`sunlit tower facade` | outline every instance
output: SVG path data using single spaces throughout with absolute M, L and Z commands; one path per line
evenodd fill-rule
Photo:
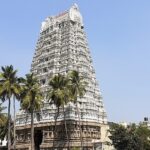
M 67 74 L 67 72 L 73 70 L 77 70 L 79 73 L 86 81 L 88 83 L 86 87 L 86 92 L 83 98 L 78 98 L 77 104 L 79 108 L 82 133 L 83 147 L 86 149 L 90 149 L 94 147 L 94 143 L 101 142 L 101 125 L 107 124 L 107 118 L 102 99 L 101 93 L 99 89 L 98 82 L 96 81 L 95 72 L 92 64 L 92 60 L 84 28 L 83 20 L 78 7 L 75 3 L 70 9 L 66 11 L 55 16 L 47 17 L 46 20 L 42 23 L 39 37 L 37 43 L 31 67 L 31 71 L 38 79 L 41 85 L 42 93 L 46 93 L 49 88 L 48 83 L 50 78 L 57 74 Z M 64 128 L 64 118 L 61 108 L 57 121 L 56 136 L 54 136 L 54 125 L 57 109 L 54 105 L 50 105 L 48 100 L 45 97 L 43 106 L 40 112 L 34 112 L 35 132 L 35 149 L 48 150 L 53 148 L 58 149 L 68 149 L 68 142 L 66 139 Z M 65 111 L 69 136 L 69 141 L 70 147 L 81 147 L 80 134 L 79 120 L 75 104 L 70 103 L 65 107 Z M 28 114 L 22 110 L 17 114 L 16 126 L 17 124 L 17 148 L 23 149 L 28 149 L 30 145 L 30 114 Z

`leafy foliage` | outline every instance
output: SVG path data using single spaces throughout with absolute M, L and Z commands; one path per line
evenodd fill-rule
M 31 113 L 33 111 L 40 110 L 42 102 L 43 96 L 42 97 L 42 92 L 41 92 L 39 83 L 37 79 L 37 78 L 34 77 L 33 74 L 28 74 L 27 73 L 26 78 L 23 82 L 23 86 L 21 94 L 21 108 Z
M 8 122 L 8 119 L 6 115 L 6 114 L 3 113 L 3 109 L 4 111 L 6 107 L 4 107 L 3 108 L 2 103 L 0 103 L 0 140 L 4 140 L 4 139 L 7 135 L 7 130 L 8 124 L 7 126 Z
M 2 142 L 5 138 L 8 139 L 8 118 L 5 114 L 4 118 L 5 118 L 3 122 L 0 126 L 0 140 L 2 140 Z M 11 119 L 11 124 L 10 137 L 11 140 L 10 140 L 12 144 L 14 141 L 14 135 L 13 131 L 14 125 L 12 120 Z
M 0 126 L 1 126 L 6 123 L 4 122 L 8 119 L 7 118 L 6 114 L 2 113 L 4 112 L 2 111 L 6 109 L 6 107 L 2 106 L 2 103 L 0 103 Z
M 2 72 L 0 74 L 0 98 L 3 102 L 7 100 L 8 100 L 8 150 L 10 150 L 11 143 L 10 139 L 11 133 L 11 118 L 10 111 L 11 103 L 11 99 L 12 97 L 19 98 L 21 87 L 19 83 L 19 80 L 16 74 L 17 74 L 17 70 L 14 70 L 13 66 L 11 64 L 10 66 L 2 67 L 1 68 Z M 15 130 L 15 128 L 13 129 Z M 15 133 L 15 131 L 13 132 Z
M 48 92 L 47 97 L 50 101 L 51 104 L 55 104 L 57 108 L 66 104 L 69 102 L 69 89 L 67 87 L 68 81 L 66 77 L 60 74 L 59 74 L 57 75 L 56 75 L 52 78 L 51 78 L 49 82 L 50 90 Z
M 5 101 L 9 99 L 14 95 L 15 97 L 19 98 L 19 97 L 21 86 L 18 84 L 20 80 L 21 79 L 16 76 L 17 72 L 17 70 L 14 70 L 13 66 L 11 64 L 10 66 L 2 67 L 1 66 L 2 71 L 0 75 L 0 96 L 2 97 L 0 97 L 2 101 Z
M 109 129 L 110 135 L 109 137 L 112 141 L 112 145 L 118 150 L 150 150 L 150 131 L 147 127 L 140 125 L 141 126 L 137 126 L 134 124 L 130 125 L 125 128 L 124 126 L 117 124 L 112 124 L 110 130 Z
M 86 88 L 87 83 L 83 80 L 85 79 L 80 76 L 78 71 L 74 70 L 72 72 L 71 70 L 68 74 L 69 83 L 68 85 L 70 90 L 70 94 L 72 98 L 72 100 L 75 104 L 77 102 L 77 98 L 80 97 L 80 98 L 83 97 L 86 91 L 85 86 Z

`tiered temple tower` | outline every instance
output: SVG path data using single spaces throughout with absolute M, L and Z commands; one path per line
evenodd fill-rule
M 80 116 L 82 133 L 83 145 L 85 149 L 91 149 L 94 145 L 94 143 L 101 143 L 101 125 L 107 124 L 107 120 L 101 95 L 95 76 L 95 72 L 93 67 L 89 49 L 86 36 L 85 34 L 83 20 L 78 7 L 75 3 L 69 10 L 59 14 L 55 16 L 48 17 L 42 24 L 33 59 L 32 63 L 31 72 L 39 79 L 41 86 L 42 91 L 46 93 L 48 89 L 48 82 L 50 78 L 54 75 L 59 73 L 64 74 L 71 70 L 77 70 L 85 79 L 88 84 L 86 88 L 86 93 L 82 99 L 78 98 L 78 105 L 80 112 Z M 60 109 L 60 114 L 58 118 L 56 132 L 57 137 L 54 136 L 54 122 L 57 111 L 55 105 L 50 105 L 48 101 L 45 98 L 44 104 L 40 112 L 35 112 L 34 116 L 35 128 L 35 140 L 36 150 L 48 150 L 54 147 L 57 149 L 64 149 L 68 147 L 68 146 L 64 129 L 64 119 L 63 114 Z M 65 108 L 66 117 L 67 121 L 67 126 L 69 135 L 70 147 L 81 147 L 80 134 L 79 121 L 75 106 L 73 103 L 69 103 Z M 30 114 L 25 113 L 24 111 L 20 111 L 17 115 L 16 126 L 17 124 L 17 149 L 28 149 L 30 145 Z

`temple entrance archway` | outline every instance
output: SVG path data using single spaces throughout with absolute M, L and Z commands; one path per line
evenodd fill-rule
M 34 137 L 35 146 L 35 150 L 40 150 L 40 146 L 42 142 L 43 138 L 43 134 L 41 130 L 35 130 Z

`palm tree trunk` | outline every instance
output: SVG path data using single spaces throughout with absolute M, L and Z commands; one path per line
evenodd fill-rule
M 83 150 L 83 142 L 82 135 L 81 122 L 80 118 L 79 109 L 77 105 L 77 104 L 76 102 L 76 106 L 78 117 L 79 123 L 80 135 L 81 146 L 81 150 Z
M 10 135 L 11 127 L 11 123 L 10 110 L 11 101 L 9 97 L 8 101 L 9 99 L 8 106 L 8 150 L 12 149 L 11 148 L 11 140 Z
M 64 106 L 63 104 L 63 109 L 64 117 L 65 129 L 67 140 L 68 146 L 68 150 L 70 150 L 70 143 L 68 135 L 68 132 L 66 120 L 66 115 L 64 110 Z
M 55 149 L 54 146 L 56 135 L 56 127 L 57 119 L 59 115 L 59 106 L 57 109 L 57 113 L 55 119 L 54 132 L 53 136 L 54 134 L 53 143 L 53 149 Z
M 31 109 L 31 150 L 34 150 L 34 120 L 33 113 L 33 109 Z
M 13 107 L 14 111 L 14 150 L 16 149 L 16 116 L 15 103 L 15 97 L 13 97 L 13 105 L 14 109 Z

